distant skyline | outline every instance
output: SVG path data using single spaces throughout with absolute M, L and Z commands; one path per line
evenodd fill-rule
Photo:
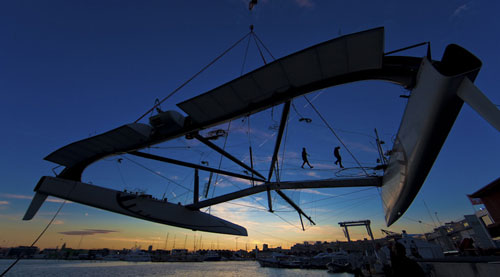
M 385 52 L 430 40 L 433 59 L 439 60 L 447 44 L 456 43 L 475 54 L 484 63 L 475 83 L 495 104 L 500 104 L 498 85 L 500 58 L 496 43 L 500 30 L 496 14 L 500 4 L 475 1 L 369 1 L 261 0 L 250 13 L 247 1 L 95 1 L 71 2 L 56 0 L 46 2 L 21 0 L 0 2 L 0 58 L 1 124 L 4 131 L 0 139 L 3 151 L 0 160 L 0 246 L 29 245 L 44 227 L 61 204 L 61 199 L 49 198 L 32 221 L 21 221 L 33 195 L 33 189 L 41 176 L 51 175 L 55 164 L 42 160 L 51 152 L 70 143 L 134 121 L 154 104 L 155 99 L 164 97 L 249 31 L 249 25 L 253 24 L 257 34 L 276 58 L 339 36 L 381 26 L 385 27 Z M 267 199 L 264 193 L 212 207 L 210 213 L 248 228 L 249 237 L 238 237 L 199 232 L 152 223 L 68 202 L 37 246 L 41 248 L 61 246 L 65 242 L 70 248 L 131 248 L 135 244 L 163 248 L 168 232 L 169 244 L 193 246 L 195 237 L 206 245 L 218 245 L 222 249 L 233 249 L 236 244 L 280 246 L 286 247 L 305 241 L 326 241 L 345 240 L 339 221 L 371 219 L 375 237 L 382 237 L 380 229 L 418 233 L 429 231 L 437 224 L 459 219 L 474 212 L 466 196 L 499 177 L 500 153 L 500 134 L 465 104 L 419 194 L 403 217 L 391 227 L 386 227 L 379 192 L 376 188 L 320 189 L 286 192 L 319 224 L 303 232 L 296 212 L 277 196 L 273 201 L 277 214 L 266 213 Z M 374 147 L 374 127 L 378 130 L 389 151 L 406 103 L 399 95 L 408 93 L 404 89 L 384 82 L 366 81 L 327 89 L 308 95 L 363 165 L 373 166 L 378 155 Z M 334 164 L 333 149 L 339 144 L 303 98 L 294 99 L 295 108 L 291 111 L 284 149 L 283 180 L 331 178 L 339 168 Z M 83 181 L 120 190 L 142 189 L 160 199 L 164 194 L 172 202 L 188 203 L 190 194 L 177 184 L 192 187 L 193 170 L 170 165 L 156 163 L 125 155 L 120 163 L 114 156 L 90 166 L 84 174 Z M 248 146 L 252 145 L 255 157 L 255 167 L 262 172 L 267 172 L 276 132 L 274 127 L 281 114 L 281 106 L 231 123 L 227 144 L 227 150 L 248 163 Z M 218 62 L 161 106 L 163 110 L 178 109 L 175 104 L 220 85 L 262 65 L 263 61 L 254 43 L 245 40 Z M 178 139 L 149 150 L 162 155 L 195 163 L 206 161 L 212 166 L 218 167 L 220 155 L 192 140 Z M 220 178 L 213 195 L 231 192 L 250 184 L 231 178 Z M 301 147 L 306 147 L 314 169 L 301 169 Z M 358 239 L 368 237 L 365 228 L 352 228 L 351 238 Z M 400 53 L 420 57 L 426 54 L 425 46 Z M 343 162 L 346 167 L 355 167 L 355 162 L 342 147 Z M 229 161 L 222 160 L 222 169 L 240 170 Z M 137 163 L 159 173 L 170 181 L 148 172 Z M 298 122 L 301 116 L 312 118 L 312 123 Z M 208 174 L 202 173 L 202 184 L 208 180 Z M 224 138 L 214 141 L 222 147 Z M 228 124 L 217 127 L 227 130 Z M 272 58 L 264 52 L 265 60 Z

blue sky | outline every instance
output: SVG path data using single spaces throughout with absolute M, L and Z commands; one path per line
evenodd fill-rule
M 244 0 L 220 1 L 5 1 L 0 4 L 0 58 L 1 124 L 4 130 L 0 142 L 3 148 L 0 164 L 3 179 L 0 184 L 0 232 L 4 238 L 0 245 L 27 243 L 58 208 L 58 203 L 47 202 L 33 221 L 22 222 L 21 217 L 28 205 L 34 187 L 40 176 L 51 175 L 54 164 L 42 160 L 46 155 L 64 145 L 133 121 L 153 105 L 155 99 L 164 97 L 246 33 L 250 24 L 255 25 L 255 31 L 276 58 L 335 37 L 380 26 L 385 26 L 385 50 L 389 51 L 424 41 L 431 41 L 433 58 L 439 60 L 447 44 L 456 43 L 468 49 L 484 62 L 475 84 L 495 103 L 500 104 L 497 84 L 500 60 L 497 48 L 500 27 L 497 19 L 498 3 L 482 1 L 368 1 L 262 0 L 250 13 Z M 497 178 L 500 161 L 499 134 L 465 104 L 443 148 L 418 196 L 403 218 L 391 227 L 395 232 L 404 229 L 416 232 L 429 230 L 433 223 L 423 203 L 443 221 L 455 220 L 473 211 L 465 195 L 473 192 Z M 344 238 L 337 222 L 345 220 L 371 219 L 376 230 L 384 227 L 382 205 L 376 189 L 325 189 L 288 193 L 318 221 L 318 225 L 303 232 L 298 229 L 298 217 L 277 197 L 275 205 L 285 210 L 277 216 L 244 205 L 261 208 L 263 194 L 215 207 L 212 212 L 248 228 L 250 236 L 239 241 L 250 243 L 288 244 L 308 240 L 332 240 Z M 363 164 L 372 165 L 377 157 L 373 147 L 373 128 L 377 129 L 388 145 L 397 131 L 406 100 L 398 97 L 406 90 L 387 83 L 370 81 L 326 89 L 308 96 L 328 120 Z M 135 242 L 160 244 L 167 232 L 180 238 L 188 234 L 190 241 L 203 233 L 159 225 L 121 216 L 72 203 L 67 205 L 40 245 L 50 247 L 67 240 L 75 248 L 80 238 L 59 233 L 87 229 L 113 230 L 118 232 L 87 235 L 83 247 L 112 246 L 129 247 Z M 314 119 L 311 125 L 298 121 L 299 116 L 292 110 L 288 127 L 283 178 L 289 180 L 332 177 L 334 170 L 332 151 L 339 144 L 322 124 L 302 97 L 293 101 L 300 114 Z M 84 175 L 84 181 L 119 189 L 141 188 L 159 197 L 164 193 L 178 201 L 186 202 L 185 190 L 149 173 L 128 160 L 119 164 L 111 158 L 92 165 Z M 175 104 L 216 87 L 240 75 L 247 41 L 243 41 L 220 61 L 162 105 L 163 109 L 177 109 Z M 266 172 L 274 141 L 274 132 L 271 128 L 279 120 L 281 107 L 251 116 L 250 142 L 256 157 L 256 167 Z M 198 163 L 205 161 L 218 166 L 219 156 L 193 141 L 175 140 L 150 151 L 167 156 Z M 227 147 L 241 159 L 248 157 L 248 121 L 234 120 L 231 126 Z M 130 158 L 185 186 L 192 185 L 192 170 Z M 245 73 L 262 65 L 262 61 L 252 41 L 244 69 Z M 216 188 L 215 195 L 249 185 L 232 179 L 222 181 Z M 234 237 L 203 234 L 206 245 L 217 240 L 229 247 L 234 245 Z M 300 170 L 300 149 L 307 147 L 314 170 Z M 425 56 L 425 48 L 417 48 L 403 54 Z M 354 166 L 354 161 L 343 151 L 345 166 Z M 232 163 L 223 160 L 222 169 L 236 169 Z M 367 236 L 360 230 L 354 230 L 355 238 Z

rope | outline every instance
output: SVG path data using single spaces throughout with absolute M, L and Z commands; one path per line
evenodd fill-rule
M 348 148 L 334 130 L 328 123 L 325 119 L 308 98 L 304 95 L 304 97 L 307 101 L 309 104 L 318 115 L 325 124 L 344 147 L 363 171 L 367 177 L 369 175 L 359 161 L 358 161 L 354 155 Z
M 268 210 L 266 206 L 266 205 L 263 204 L 259 201 L 258 201 L 256 197 L 252 195 L 248 196 L 251 197 L 255 202 L 256 203 L 262 206 L 264 208 L 262 209 L 266 211 Z M 220 177 L 223 179 L 228 182 L 233 186 L 237 188 L 238 190 L 242 190 L 241 187 L 240 187 L 233 182 L 228 178 Z
M 344 196 L 352 194 L 359 192 L 366 191 L 371 189 L 373 188 L 367 188 L 365 189 L 357 190 L 355 191 L 342 194 L 332 196 L 324 198 L 318 199 L 311 201 L 303 203 L 302 204 L 303 206 L 309 204 L 330 199 Z
M 361 170 L 365 172 L 366 173 L 365 169 L 375 169 L 372 167 L 350 167 L 346 168 L 343 168 L 335 172 L 335 176 L 338 177 L 355 177 L 359 176 L 359 174 L 353 173 L 349 173 L 351 171 L 356 170 Z M 371 174 L 373 175 L 369 175 L 369 176 L 373 176 L 377 174 Z M 355 172 L 357 171 L 353 171 Z M 345 172 L 349 172 L 347 173 Z
M 250 43 L 251 38 L 249 37 L 251 36 L 249 36 L 245 52 L 243 63 L 241 69 L 240 76 L 243 75 L 245 63 L 246 63 L 247 56 Z
M 251 31 L 244 36 L 218 56 L 208 64 L 190 78 L 178 87 L 168 95 L 161 100 L 157 102 L 154 106 L 141 116 L 133 123 L 136 123 L 143 118 L 157 107 L 176 93 L 194 79 L 204 71 L 212 65 L 222 57 L 228 52 L 231 50 L 243 40 L 253 32 Z
M 267 63 L 264 57 L 263 52 L 262 52 L 260 47 L 256 39 L 255 38 L 256 36 L 255 35 L 252 37 L 254 37 L 254 41 L 256 45 L 260 55 L 265 65 L 267 65 Z M 254 34 L 253 32 L 251 33 Z
M 225 202 L 228 204 L 240 206 L 250 208 L 255 209 L 259 211 L 262 211 L 267 212 L 267 209 L 263 208 L 256 207 L 252 206 L 239 203 L 229 202 Z
M 294 227 L 302 231 L 302 228 L 298 226 L 295 225 L 282 217 L 276 213 L 272 213 L 275 215 L 285 222 Z
M 51 225 L 59 213 L 66 202 L 66 199 L 60 206 L 52 218 L 47 225 L 35 240 L 31 245 L 30 247 L 33 247 L 44 234 Z M 10 271 L 10 269 L 14 267 L 22 258 L 23 257 L 19 256 L 1 275 L 0 273 L 0 277 L 4 276 L 4 275 Z
M 255 32 L 254 34 L 253 32 L 253 36 L 261 43 L 264 48 L 272 58 L 273 60 L 277 60 L 276 59 L 265 45 L 260 39 Z
M 300 118 L 303 118 L 303 116 L 299 113 L 294 104 L 292 100 L 292 107 L 296 113 Z
M 228 125 L 224 142 L 223 149 L 224 150 L 225 150 L 229 134 L 229 132 L 231 124 L 232 121 L 229 121 Z M 215 190 L 219 176 L 219 174 L 216 174 L 216 176 L 213 187 L 212 194 L 212 199 L 214 196 Z M 221 153 L 218 168 L 220 170 L 222 163 L 223 156 Z M 211 208 L 209 206 L 208 211 L 210 214 Z
M 124 156 L 124 158 L 133 163 L 160 177 L 167 180 L 167 181 L 171 182 L 176 185 L 185 189 L 189 191 L 193 191 L 192 190 L 182 185 L 167 177 L 137 162 L 129 158 Z
M 406 216 L 403 216 L 402 218 L 407 220 L 423 224 L 427 225 L 431 227 L 435 228 L 435 225 L 430 224 L 425 222 L 421 220 L 418 220 L 410 218 Z
M 334 213 L 329 214 L 325 216 L 318 218 L 317 219 L 318 222 L 322 222 L 334 217 L 336 217 L 342 214 L 345 215 L 345 211 L 355 209 L 353 208 L 359 207 L 368 203 L 373 200 L 375 199 L 371 197 L 377 196 L 375 195 L 368 195 L 370 196 L 364 198 L 360 201 L 356 202 L 351 205 L 345 206 L 345 207 L 338 210 Z
M 126 183 L 120 167 L 119 165 L 120 163 L 119 159 L 116 159 L 117 163 L 115 163 L 116 168 L 117 167 L 121 180 L 124 185 L 124 189 L 125 188 L 128 186 L 127 183 Z

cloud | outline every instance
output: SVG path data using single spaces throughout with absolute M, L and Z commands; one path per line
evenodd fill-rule
M 9 194 L 1 194 L 2 197 L 4 197 L 12 199 L 30 199 L 31 201 L 32 197 L 32 196 L 25 195 Z
M 57 203 L 62 203 L 66 200 L 62 199 L 61 199 L 49 197 L 46 201 L 48 202 Z M 66 204 L 73 203 L 70 201 L 66 201 Z
M 302 189 L 301 192 L 312 194 L 327 196 L 334 196 L 336 195 L 322 192 L 312 189 Z
M 239 224 L 247 227 L 250 226 L 259 226 L 260 222 L 253 221 L 249 219 L 248 211 L 255 210 L 251 207 L 262 209 L 263 207 L 253 202 L 239 199 L 230 202 L 222 203 L 217 205 L 211 206 L 211 213 L 225 220 Z M 261 211 L 264 213 L 266 211 Z
M 314 2 L 311 0 L 295 0 L 295 2 L 299 7 L 312 8 L 315 6 Z
M 71 231 L 59 232 L 59 234 L 68 235 L 81 236 L 86 235 L 105 234 L 116 232 L 119 232 L 115 230 L 110 230 L 92 229 L 85 229 L 83 230 Z
M 321 176 L 315 171 L 309 171 L 305 173 L 307 176 L 319 178 Z
M 217 187 L 222 188 L 226 187 L 230 187 L 235 186 L 233 187 L 238 187 L 239 184 L 248 186 L 252 185 L 252 182 L 249 180 L 239 178 L 230 176 L 222 176 L 224 177 L 220 177 L 219 181 L 214 185 Z M 256 185 L 260 184 L 260 182 L 255 182 Z
M 275 132 L 264 131 L 260 129 L 254 128 L 249 128 L 251 129 L 245 128 L 239 128 L 231 131 L 234 133 L 238 133 L 247 135 L 249 130 L 250 134 L 250 135 L 255 136 L 260 138 L 269 139 L 273 138 L 275 136 Z
M 452 17 L 457 17 L 461 15 L 466 11 L 470 9 L 469 5 L 467 3 L 462 5 L 461 5 L 455 9 L 452 15 Z
M 30 200 L 34 197 L 30 195 L 24 195 L 14 194 L 2 193 L 4 194 L 0 194 L 0 196 L 5 197 L 11 199 L 21 199 Z M 61 203 L 65 201 L 62 199 L 58 199 L 50 197 L 45 201 L 50 202 L 57 203 Z M 70 201 L 66 201 L 66 203 L 71 203 Z
M 56 225 L 60 225 L 64 224 L 64 221 L 60 220 L 55 220 L 52 224 Z
M 0 205 L 7 205 L 10 203 L 7 201 L 0 201 Z

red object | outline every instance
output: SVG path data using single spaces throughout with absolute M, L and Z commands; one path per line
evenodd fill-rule
M 480 198 L 476 198 L 472 197 L 469 195 L 467 195 L 467 196 L 472 204 L 472 205 L 476 205 L 483 204 L 482 200 Z

